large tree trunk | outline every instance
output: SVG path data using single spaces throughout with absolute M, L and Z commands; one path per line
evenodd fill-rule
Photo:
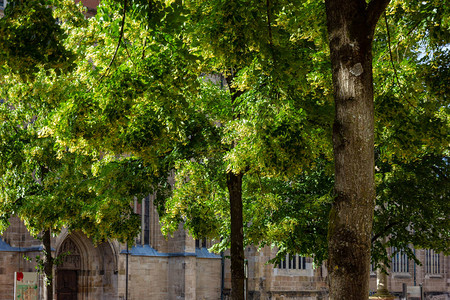
M 242 174 L 235 174 L 230 171 L 227 175 L 227 184 L 229 193 L 231 220 L 231 300 L 244 300 L 244 282 L 245 278 L 244 269 L 243 228 L 243 215 L 242 192 Z
M 328 238 L 329 248 L 329 256 L 328 263 L 330 300 L 359 300 L 368 299 L 369 291 L 370 251 L 373 215 L 375 200 L 374 169 L 374 114 L 372 64 L 372 41 L 376 22 L 388 3 L 388 0 L 372 0 L 368 6 L 364 0 L 326 0 L 326 8 L 335 102 L 335 119 L 333 129 L 333 141 L 335 164 L 335 197 L 330 217 Z
M 43 239 L 42 237 L 44 254 L 43 260 L 44 282 L 44 300 L 53 300 L 53 258 L 51 252 L 51 233 L 49 229 L 48 229 L 43 232 Z

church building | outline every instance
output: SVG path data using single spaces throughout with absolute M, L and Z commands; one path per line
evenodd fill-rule
M 52 239 L 53 256 L 63 255 L 60 263 L 54 267 L 54 300 L 141 300 L 145 299 L 174 300 L 180 299 L 221 300 L 229 298 L 231 285 L 229 253 L 215 254 L 208 251 L 211 242 L 204 240 L 194 240 L 182 227 L 171 237 L 166 239 L 160 231 L 159 218 L 151 197 L 147 197 L 135 206 L 141 216 L 141 225 L 142 231 L 135 244 L 127 246 L 116 241 L 109 241 L 96 245 L 86 236 L 80 232 L 69 233 L 65 230 Z M 295 255 L 276 265 L 267 262 L 276 255 L 276 249 L 248 247 L 245 249 L 246 267 L 246 281 L 247 299 L 282 299 L 323 300 L 328 299 L 327 284 L 327 273 L 325 265 L 313 266 L 311 258 Z M 0 238 L 0 300 L 23 299 L 43 299 L 42 276 L 37 272 L 35 256 L 42 256 L 42 241 L 32 238 L 23 223 L 17 218 L 11 218 L 11 225 Z M 417 265 L 405 255 L 401 253 L 392 256 L 391 270 L 388 280 L 388 290 L 399 297 L 405 292 L 410 299 L 450 300 L 450 258 L 429 250 L 415 250 L 422 265 Z M 374 270 L 371 274 L 371 291 L 376 292 L 376 275 Z

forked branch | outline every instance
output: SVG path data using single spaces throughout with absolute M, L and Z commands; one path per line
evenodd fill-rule
M 367 23 L 371 29 L 372 32 L 374 32 L 377 23 L 382 14 L 385 10 L 389 4 L 390 0 L 371 0 L 368 5 L 367 8 Z

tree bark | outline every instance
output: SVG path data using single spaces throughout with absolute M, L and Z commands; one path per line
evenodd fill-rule
M 388 0 L 373 0 L 367 5 L 364 0 L 326 0 L 326 10 L 335 104 L 335 119 L 333 127 L 333 144 L 335 163 L 335 197 L 330 215 L 328 238 L 329 250 L 328 267 L 330 300 L 359 300 L 368 299 L 369 291 L 370 261 L 370 251 L 373 215 L 375 200 L 374 167 L 374 114 L 372 64 L 372 45 L 373 35 L 377 20 L 389 2 Z
M 43 233 L 43 249 L 44 255 L 43 260 L 44 282 L 43 288 L 44 290 L 44 300 L 53 300 L 53 258 L 51 252 L 51 233 L 49 229 L 45 229 Z
M 231 220 L 231 294 L 231 300 L 244 300 L 244 282 L 245 278 L 244 269 L 243 228 L 243 215 L 242 192 L 242 180 L 243 174 L 235 174 L 232 172 L 227 173 L 227 184 L 229 193 Z

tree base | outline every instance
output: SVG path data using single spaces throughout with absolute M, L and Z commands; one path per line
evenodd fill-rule
M 394 300 L 395 298 L 396 297 L 388 293 L 378 293 L 377 291 L 377 293 L 369 297 L 369 300 Z

